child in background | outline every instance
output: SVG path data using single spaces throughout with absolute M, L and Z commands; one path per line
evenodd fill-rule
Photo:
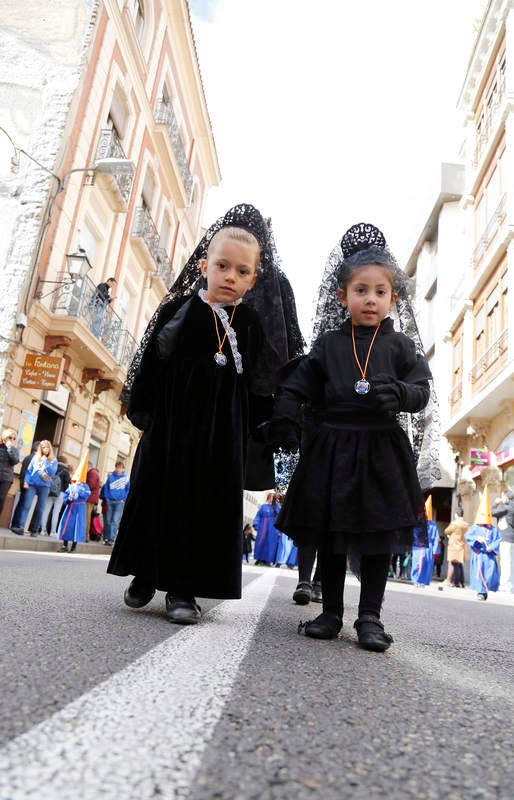
M 485 485 L 484 490 L 475 519 L 474 524 L 469 527 L 465 534 L 466 541 L 471 551 L 470 570 L 470 588 L 477 593 L 477 599 L 483 601 L 487 600 L 489 592 L 496 592 L 499 587 L 499 570 L 497 562 L 501 538 L 498 528 L 493 525 L 487 485 Z
M 150 323 L 129 374 L 128 418 L 143 431 L 134 461 L 129 492 L 107 572 L 135 576 L 124 595 L 126 605 L 139 609 L 151 601 L 156 589 L 166 592 L 166 611 L 169 622 L 195 625 L 202 614 L 195 597 L 240 598 L 242 581 L 243 490 L 245 486 L 245 458 L 249 434 L 271 414 L 275 369 L 288 358 L 286 320 L 297 326 L 296 317 L 284 309 L 277 270 L 269 240 L 268 228 L 260 213 L 250 205 L 238 205 L 209 229 Z M 275 484 L 271 450 L 253 485 L 246 487 L 259 491 Z M 216 513 L 216 536 L 212 537 L 212 518 Z
M 327 309 L 322 331 L 309 355 L 284 369 L 269 434 L 273 445 L 290 439 L 299 422 L 302 402 L 312 407 L 314 424 L 287 493 L 276 525 L 300 544 L 317 545 L 321 571 L 324 613 L 301 627 L 307 636 L 322 639 L 336 638 L 342 626 L 347 553 L 352 552 L 359 558 L 361 586 L 358 618 L 355 623 L 359 645 L 369 650 L 385 651 L 393 641 L 379 619 L 391 555 L 399 544 L 410 545 L 413 527 L 425 510 L 411 445 L 396 416 L 400 412 L 417 412 L 425 407 L 429 399 L 431 374 L 426 360 L 410 337 L 394 330 L 390 314 L 401 290 L 405 301 L 404 277 L 378 228 L 360 222 L 347 231 L 341 241 L 342 256 L 332 261 L 331 287 L 337 282 L 337 299 L 350 316 L 336 329 L 330 330 L 329 313 L 334 317 L 325 285 L 322 299 Z

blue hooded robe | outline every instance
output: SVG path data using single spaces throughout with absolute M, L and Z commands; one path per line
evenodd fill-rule
M 425 547 L 419 544 L 418 533 L 422 529 L 414 528 L 413 533 L 413 544 L 411 553 L 412 557 L 411 578 L 411 582 L 415 584 L 425 585 L 429 585 L 431 581 L 434 565 L 434 556 L 439 544 L 439 533 L 436 523 L 431 520 L 427 520 L 427 527 L 429 545 Z
M 480 594 L 487 594 L 491 591 L 496 592 L 499 586 L 499 570 L 496 558 L 499 552 L 501 537 L 497 527 L 490 525 L 475 525 L 469 527 L 465 534 L 466 541 L 471 550 L 470 571 L 470 588 Z M 479 541 L 482 537 L 486 541 Z
M 71 482 L 64 494 L 64 510 L 58 528 L 58 538 L 63 541 L 78 542 L 86 542 L 86 501 L 91 493 L 89 486 L 83 483 L 79 483 Z
M 253 521 L 253 527 L 257 530 L 257 534 L 254 549 L 254 560 L 269 563 L 275 563 L 279 541 L 279 533 L 274 524 L 280 510 L 280 505 L 266 503 L 261 505 Z

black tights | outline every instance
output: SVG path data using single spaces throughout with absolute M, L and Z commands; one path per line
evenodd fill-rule
M 363 555 L 360 559 L 360 576 L 361 588 L 358 612 L 359 616 L 367 614 L 380 618 L 380 614 L 386 585 L 390 561 L 390 553 L 374 555 Z M 329 548 L 321 547 L 318 552 L 321 570 L 323 601 L 323 612 L 334 614 L 342 619 L 344 607 L 344 587 L 346 574 L 347 554 L 334 554 Z
M 300 545 L 298 548 L 298 560 L 299 582 L 305 582 L 310 583 L 317 550 L 316 545 Z M 320 582 L 320 568 L 319 559 L 318 559 L 312 581 L 315 582 Z

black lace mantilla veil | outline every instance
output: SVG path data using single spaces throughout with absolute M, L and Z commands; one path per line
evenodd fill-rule
M 254 308 L 257 312 L 270 348 L 272 364 L 266 363 L 261 386 L 257 387 L 264 395 L 270 392 L 269 376 L 274 375 L 275 370 L 289 359 L 304 353 L 304 342 L 298 323 L 293 292 L 286 277 L 280 268 L 274 240 L 269 224 L 255 207 L 249 204 L 241 204 L 232 208 L 209 227 L 175 281 L 161 302 L 150 320 L 129 368 L 126 381 L 120 396 L 121 402 L 126 403 L 141 360 L 164 308 L 177 298 L 192 296 L 206 286 L 200 267 L 200 261 L 206 257 L 209 244 L 215 233 L 226 227 L 241 227 L 252 233 L 258 241 L 261 251 L 259 276 L 253 288 L 245 294 L 243 301 Z
M 395 268 L 395 289 L 398 293 L 398 299 L 391 313 L 395 329 L 402 331 L 415 343 L 417 352 L 424 355 L 424 350 L 409 295 L 406 274 L 398 265 L 394 256 L 388 247 L 382 233 L 373 225 L 366 223 L 358 223 L 350 228 L 328 256 L 320 286 L 314 315 L 311 342 L 311 347 L 322 333 L 340 328 L 349 315 L 347 309 L 340 304 L 337 295 L 339 276 L 344 260 L 360 250 L 377 247 L 384 251 L 389 261 Z M 399 413 L 398 420 L 410 438 L 416 460 L 418 477 L 423 491 L 429 491 L 441 476 L 439 451 L 440 435 L 440 417 L 435 388 L 431 379 L 429 402 L 424 410 L 416 413 Z

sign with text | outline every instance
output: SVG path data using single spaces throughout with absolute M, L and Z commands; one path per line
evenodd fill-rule
M 470 455 L 470 464 L 480 466 L 486 466 L 490 464 L 490 457 L 488 449 L 480 449 L 470 449 L 469 453 Z
M 21 376 L 20 383 L 20 388 L 35 389 L 56 390 L 60 385 L 64 364 L 64 359 L 60 356 L 50 356 L 46 355 L 26 354 Z

